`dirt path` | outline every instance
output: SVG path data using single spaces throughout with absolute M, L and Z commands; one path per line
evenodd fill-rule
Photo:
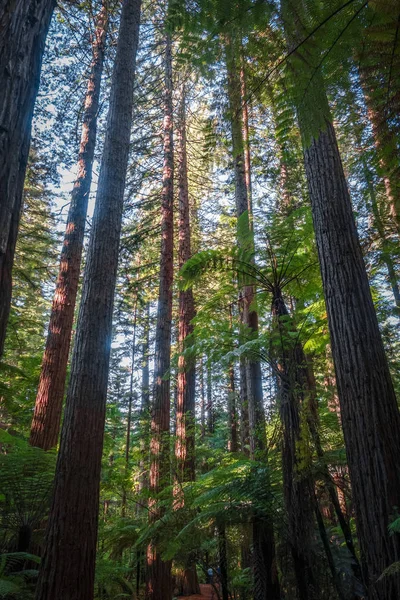
M 200 583 L 201 595 L 195 595 L 183 597 L 179 597 L 179 600 L 217 600 L 217 596 L 211 585 L 201 584 Z

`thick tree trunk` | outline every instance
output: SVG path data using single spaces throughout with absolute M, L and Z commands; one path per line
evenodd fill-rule
M 78 172 L 72 193 L 61 257 L 59 273 L 51 313 L 48 333 L 32 423 L 29 444 L 47 450 L 57 445 L 60 426 L 68 359 L 80 271 L 85 225 L 91 182 L 97 130 L 97 119 L 104 59 L 105 42 L 108 18 L 107 6 L 105 1 L 103 7 L 98 16 L 92 43 L 92 63 L 87 88 L 78 163 Z
M 194 361 L 187 360 L 182 353 L 188 348 L 188 339 L 193 333 L 192 321 L 195 315 L 195 310 L 192 289 L 179 292 L 179 322 L 178 343 L 180 351 L 178 366 L 177 389 L 176 433 L 175 455 L 177 464 L 177 475 L 180 482 L 194 481 L 195 477 L 195 367 Z M 191 258 L 191 240 L 189 194 L 188 183 L 186 137 L 186 104 L 184 84 L 182 84 L 180 92 L 177 126 L 177 149 L 179 200 L 179 269 Z
M 173 269 L 173 170 L 174 166 L 173 143 L 172 66 L 172 40 L 167 32 L 165 42 L 164 130 L 164 154 L 162 204 L 160 275 L 159 295 L 157 317 L 154 368 L 154 390 L 152 410 L 150 457 L 150 477 L 149 486 L 151 497 L 149 505 L 149 518 L 152 523 L 162 517 L 162 511 L 153 497 L 170 483 L 170 379 L 165 377 L 170 367 Z M 151 600 L 169 600 L 172 596 L 171 563 L 162 560 L 157 547 L 157 540 L 152 540 L 147 550 L 147 566 L 146 599 Z
M 396 536 L 389 536 L 388 527 L 400 502 L 400 415 L 372 299 L 349 194 L 321 73 L 313 68 L 306 49 L 302 48 L 302 63 L 307 69 L 307 95 L 312 101 L 305 102 L 303 85 L 298 86 L 298 118 L 303 141 L 305 165 L 330 332 L 344 435 L 353 494 L 363 573 L 370 598 L 382 600 L 393 600 L 400 597 L 400 578 L 397 574 L 377 581 L 384 569 L 400 558 L 400 542 Z M 288 40 L 301 38 L 303 26 L 296 10 L 301 8 L 287 0 L 283 4 Z
M 231 128 L 233 158 L 234 164 L 236 210 L 238 221 L 237 239 L 240 247 L 247 250 L 254 250 L 254 239 L 250 222 L 251 209 L 249 192 L 250 174 L 249 154 L 247 167 L 248 181 L 246 181 L 246 164 L 244 148 L 242 110 L 242 85 L 240 77 L 240 69 L 237 63 L 238 52 L 233 39 L 227 36 L 225 45 L 227 73 L 227 83 Z M 275 576 L 276 569 L 275 560 L 275 544 L 272 523 L 254 518 L 253 523 L 254 600 L 274 600 L 280 597 L 279 579 Z M 250 444 L 250 454 L 252 458 L 266 458 L 265 414 L 263 404 L 261 365 L 259 359 L 247 358 L 245 367 L 249 422 Z M 255 306 L 255 290 L 253 285 L 244 285 L 241 291 L 242 321 L 253 338 L 258 336 L 258 315 Z
M 396 547 L 396 538 L 388 535 L 388 526 L 400 501 L 400 419 L 395 395 L 380 334 L 358 238 L 350 199 L 332 124 L 327 122 L 326 127 L 305 151 L 305 161 L 330 329 L 337 384 L 360 542 L 365 575 L 373 597 L 391 600 L 400 596 L 400 583 L 396 576 L 386 578 L 374 589 L 373 584 L 387 566 L 398 559 L 400 548 Z
M 23 188 L 31 137 L 31 126 L 35 102 L 39 86 L 40 74 L 46 39 L 53 11 L 56 4 L 55 0 L 4 0 L 0 7 L 0 357 L 3 352 L 8 318 L 10 309 L 12 288 L 12 269 L 16 242 L 22 205 Z
M 53 501 L 47 528 L 45 546 L 36 595 L 36 600 L 92 600 L 94 593 L 94 579 L 97 533 L 100 475 L 112 330 L 113 302 L 117 271 L 125 182 L 128 159 L 133 106 L 133 94 L 140 19 L 141 0 L 125 0 L 122 6 L 120 28 L 110 94 L 110 105 L 92 230 L 90 238 L 69 386 L 56 471 Z

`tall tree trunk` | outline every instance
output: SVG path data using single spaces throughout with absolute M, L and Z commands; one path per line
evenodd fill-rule
M 91 184 L 96 139 L 100 92 L 104 60 L 105 43 L 108 20 L 107 2 L 104 0 L 103 6 L 98 16 L 92 43 L 92 57 L 91 70 L 87 87 L 78 162 L 78 172 L 72 193 L 61 257 L 58 279 L 51 312 L 48 333 L 32 423 L 29 444 L 47 450 L 56 446 L 59 434 L 69 351 L 80 272 L 86 216 Z
M 144 327 L 142 349 L 142 372 L 141 395 L 141 405 L 140 426 L 141 430 L 140 441 L 140 468 L 139 487 L 140 491 L 148 487 L 148 468 L 149 446 L 150 422 L 150 415 L 149 364 L 149 337 L 150 325 L 149 321 L 150 315 L 150 303 L 147 302 L 144 313 Z
M 279 346 L 276 350 L 278 357 L 280 413 L 283 432 L 282 455 L 284 496 L 285 506 L 288 517 L 288 534 L 300 600 L 318 599 L 319 595 L 315 573 L 315 558 L 312 551 L 314 543 L 314 519 L 312 481 L 308 475 L 299 471 L 302 459 L 299 455 L 299 450 L 301 439 L 301 419 L 300 415 L 302 398 L 306 384 L 305 373 L 306 365 L 301 363 L 302 355 L 302 349 L 298 342 L 293 345 L 293 340 L 289 338 L 287 324 L 288 311 L 283 299 L 280 287 L 276 285 L 273 291 L 272 312 L 279 335 Z
M 238 452 L 239 447 L 238 446 L 237 423 L 236 404 L 235 374 L 234 369 L 234 365 L 232 363 L 229 367 L 228 378 L 228 413 L 229 447 L 229 451 L 234 453 Z
M 35 102 L 39 86 L 41 67 L 47 35 L 56 0 L 4 0 L 0 7 L 0 357 L 3 353 L 7 323 L 10 310 L 12 287 L 12 270 L 22 204 L 23 189 L 31 136 L 31 126 Z
M 97 532 L 101 459 L 102 454 L 112 325 L 113 304 L 117 270 L 126 173 L 128 160 L 133 107 L 133 95 L 140 20 L 141 0 L 124 0 L 122 7 L 121 20 L 110 94 L 110 104 L 105 141 L 100 170 L 99 182 L 85 274 L 71 369 L 71 374 L 56 471 L 53 500 L 47 528 L 44 552 L 35 600 L 52 600 L 56 599 L 92 600 L 94 593 L 94 578 Z
M 387 268 L 388 278 L 392 291 L 394 300 L 397 310 L 397 314 L 400 318 L 400 289 L 394 261 L 391 254 L 391 250 L 390 246 L 381 217 L 372 178 L 367 166 L 365 164 L 364 169 L 365 177 L 368 189 L 374 223 L 381 242 L 381 259 Z
M 206 408 L 205 389 L 204 374 L 204 370 L 203 357 L 200 357 L 199 365 L 200 375 L 200 392 L 201 396 L 200 405 L 200 415 L 201 433 L 201 437 L 203 440 L 205 436 L 206 424 Z
M 254 251 L 254 237 L 250 223 L 251 206 L 249 202 L 248 183 L 246 179 L 246 163 L 244 150 L 242 108 L 242 87 L 238 62 L 239 53 L 234 38 L 226 35 L 225 44 L 230 118 L 234 167 L 236 211 L 238 220 L 237 238 L 239 246 L 246 250 Z M 254 600 L 274 600 L 280 597 L 279 581 L 276 575 L 274 534 L 271 522 L 253 518 Z M 246 361 L 246 375 L 250 439 L 250 456 L 257 458 L 266 458 L 265 415 L 263 405 L 262 378 L 260 361 L 249 357 Z M 243 305 L 242 320 L 253 338 L 258 336 L 258 315 L 255 306 L 255 290 L 253 285 L 244 285 L 242 289 Z M 250 164 L 247 164 L 248 176 L 250 182 Z
M 391 216 L 399 234 L 400 232 L 400 155 L 396 136 L 387 120 L 387 116 L 384 103 L 378 102 L 374 96 L 374 88 L 380 89 L 381 83 L 380 79 L 370 76 L 366 69 L 360 68 L 360 78 L 364 92 L 364 96 L 367 108 L 367 113 L 372 127 L 372 131 L 381 174 L 384 183 Z
M 183 352 L 189 348 L 192 343 L 193 326 L 192 321 L 195 316 L 195 309 L 192 288 L 179 292 L 179 312 L 178 343 L 180 354 L 178 361 L 176 416 L 176 431 L 175 454 L 176 461 L 177 489 L 181 489 L 180 483 L 195 481 L 195 378 L 196 374 L 194 358 L 185 358 Z M 177 124 L 177 151 L 179 199 L 179 242 L 178 247 L 179 269 L 191 258 L 191 234 L 186 135 L 186 99 L 185 84 L 181 83 L 179 94 L 179 100 Z M 181 591 L 182 595 L 191 595 L 200 594 L 200 590 L 195 563 L 190 553 L 186 560 L 182 581 L 183 585 Z M 183 506 L 185 501 L 183 491 L 178 493 L 179 501 L 176 505 Z
M 195 481 L 195 430 L 195 365 L 193 360 L 187 360 L 183 354 L 188 347 L 189 336 L 193 335 L 193 328 L 192 321 L 195 315 L 195 311 L 192 288 L 179 292 L 179 323 L 178 342 L 180 353 L 178 364 L 177 389 L 177 408 L 176 419 L 177 427 L 175 452 L 179 482 Z M 186 104 L 184 84 L 182 83 L 180 93 L 177 126 L 177 149 L 179 200 L 179 269 L 191 258 L 191 244 L 190 213 L 187 166 L 186 131 Z
M 126 432 L 125 459 L 125 479 L 122 492 L 121 513 L 122 517 L 125 517 L 127 501 L 127 493 L 126 486 L 129 475 L 129 462 L 131 441 L 132 412 L 134 393 L 134 375 L 136 351 L 136 338 L 137 316 L 138 293 L 136 289 L 135 295 L 134 306 L 133 331 L 131 359 L 131 367 L 127 417 Z
M 165 39 L 164 122 L 164 154 L 162 204 L 160 275 L 159 295 L 156 330 L 154 370 L 154 390 L 152 411 L 150 457 L 150 478 L 149 487 L 151 496 L 149 516 L 151 523 L 161 518 L 162 511 L 154 497 L 170 482 L 170 379 L 165 377 L 170 367 L 173 269 L 173 170 L 174 166 L 173 143 L 172 66 L 172 41 L 168 32 Z M 151 600 L 170 600 L 172 594 L 171 565 L 169 561 L 163 561 L 157 546 L 157 540 L 152 540 L 147 549 L 147 566 L 146 599 Z
M 212 378 L 212 371 L 210 361 L 211 360 L 207 359 L 206 369 L 207 387 L 207 432 L 210 434 L 214 433 L 214 411 L 213 401 Z
M 227 548 L 226 531 L 225 524 L 219 524 L 217 528 L 218 538 L 218 552 L 219 556 L 220 578 L 220 582 L 222 594 L 222 600 L 229 600 L 228 583 L 228 569 L 227 552 Z
M 330 331 L 343 428 L 354 500 L 358 534 L 361 550 L 361 562 L 370 597 L 382 600 L 393 600 L 400 597 L 400 577 L 395 575 L 378 580 L 385 568 L 400 558 L 400 541 L 388 533 L 388 526 L 400 502 L 400 418 L 394 390 L 380 333 L 359 241 L 351 203 L 321 73 L 315 72 L 303 50 L 302 65 L 309 65 L 307 92 L 313 102 L 298 102 L 298 118 L 303 140 L 305 164 Z M 290 30 L 295 12 L 290 0 L 284 3 L 288 39 L 296 39 L 302 35 L 298 23 Z

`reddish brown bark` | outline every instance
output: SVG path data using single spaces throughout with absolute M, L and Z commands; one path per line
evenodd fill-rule
M 173 263 L 173 173 L 174 169 L 173 134 L 172 75 L 172 43 L 170 35 L 166 33 L 164 62 L 165 66 L 164 91 L 164 154 L 161 223 L 161 245 L 158 304 L 155 347 L 154 372 L 154 384 L 151 429 L 149 490 L 151 495 L 149 506 L 149 518 L 151 522 L 162 518 L 162 511 L 154 497 L 170 482 L 170 379 L 166 376 L 170 367 L 172 305 Z M 170 600 L 172 594 L 171 565 L 169 561 L 163 561 L 157 546 L 157 540 L 153 539 L 147 550 L 146 596 L 147 600 Z
M 374 219 L 374 223 L 381 242 L 381 259 L 387 269 L 388 278 L 392 291 L 394 300 L 397 310 L 397 314 L 400 318 L 400 291 L 397 273 L 391 250 L 389 241 L 386 234 L 384 225 L 382 221 L 379 208 L 373 183 L 367 165 L 364 165 L 364 173 L 368 189 L 371 208 Z
M 195 315 L 193 293 L 192 288 L 179 292 L 179 324 L 178 341 L 180 353 L 178 364 L 176 415 L 176 433 L 175 454 L 177 466 L 177 475 L 179 482 L 194 481 L 195 477 L 195 370 L 194 361 L 188 361 L 182 353 L 188 346 L 188 339 L 193 333 L 192 321 Z M 184 84 L 183 83 L 180 92 L 177 126 L 177 153 L 179 196 L 179 244 L 178 249 L 179 267 L 180 269 L 191 256 L 191 238 L 189 197 L 187 163 L 186 134 L 186 104 Z
M 55 0 L 4 0 L 0 7 L 0 357 L 3 352 L 11 301 L 12 285 L 12 269 L 22 204 L 23 188 L 30 144 L 32 119 L 40 78 L 40 74 L 46 39 L 53 11 L 56 4 Z
M 92 600 L 94 595 L 94 582 L 99 502 L 99 490 L 112 329 L 113 302 L 117 271 L 125 182 L 129 152 L 133 105 L 133 94 L 140 19 L 140 0 L 124 0 L 122 7 L 121 20 L 110 94 L 110 104 L 92 230 L 90 239 L 69 384 L 54 486 L 53 500 L 46 532 L 45 545 L 36 594 L 36 600 L 72 599 L 77 600 Z
M 97 122 L 108 16 L 107 4 L 105 0 L 102 9 L 98 16 L 92 43 L 92 58 L 91 69 L 87 87 L 78 162 L 77 178 L 74 183 L 61 256 L 59 272 L 50 318 L 49 327 L 36 400 L 29 443 L 34 446 L 47 450 L 57 445 L 60 427 L 63 400 L 75 306 L 78 288 L 86 218 L 91 182 L 97 130 Z
M 396 135 L 388 122 L 384 104 L 375 98 L 376 92 L 375 87 L 380 87 L 381 83 L 380 78 L 369 74 L 366 69 L 360 69 L 361 80 L 364 92 L 368 115 L 371 125 L 377 154 L 379 162 L 380 172 L 384 183 L 391 216 L 399 234 L 400 232 L 400 155 Z

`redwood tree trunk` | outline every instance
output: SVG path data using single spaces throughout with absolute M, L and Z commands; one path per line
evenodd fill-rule
M 94 595 L 94 578 L 98 519 L 100 472 L 103 441 L 110 351 L 111 345 L 113 302 L 117 271 L 125 182 L 128 159 L 133 106 L 133 94 L 140 19 L 141 0 L 125 0 L 122 7 L 119 35 L 110 94 L 110 103 L 105 142 L 101 164 L 97 197 L 84 280 L 66 407 L 56 471 L 53 500 L 46 533 L 44 555 L 42 561 L 36 595 L 36 600 L 92 600 Z
M 195 315 L 193 293 L 192 288 L 179 292 L 179 309 L 178 344 L 181 353 L 178 360 L 177 392 L 176 409 L 176 433 L 175 452 L 178 502 L 176 506 L 183 506 L 185 501 L 183 492 L 180 484 L 184 482 L 195 481 L 195 363 L 194 358 L 186 359 L 182 352 L 190 347 L 192 340 L 193 328 L 192 321 Z M 179 242 L 178 247 L 179 269 L 191 258 L 191 235 L 187 161 L 186 126 L 186 107 L 185 86 L 183 82 L 180 87 L 177 126 L 177 153 L 179 196 Z M 195 563 L 190 553 L 186 559 L 182 581 L 184 584 L 181 591 L 183 595 L 191 595 L 200 594 L 200 590 Z
M 176 437 L 175 454 L 177 462 L 177 474 L 180 482 L 195 481 L 195 434 L 194 430 L 195 422 L 195 362 L 187 359 L 180 353 L 178 365 L 176 417 Z M 191 258 L 191 244 L 190 213 L 187 166 L 185 91 L 183 83 L 180 91 L 179 108 L 177 126 L 177 146 L 179 197 L 179 269 Z M 178 342 L 181 353 L 188 348 L 188 336 L 193 335 L 193 328 L 192 321 L 195 315 L 193 293 L 192 288 L 179 292 L 179 323 Z
M 97 129 L 97 122 L 108 16 L 107 6 L 105 0 L 102 9 L 98 16 L 92 43 L 92 57 L 91 70 L 87 86 L 81 138 L 78 160 L 78 171 L 71 197 L 71 201 L 62 251 L 58 278 L 53 303 L 34 412 L 29 443 L 34 446 L 47 450 L 57 445 L 60 426 L 69 352 L 79 280 L 86 216 L 91 184 Z
M 227 35 L 225 48 L 228 82 L 228 92 L 234 165 L 236 210 L 238 221 L 237 239 L 240 247 L 247 250 L 254 250 L 254 239 L 250 222 L 251 206 L 249 202 L 250 163 L 247 164 L 248 181 L 246 181 L 246 164 L 244 148 L 242 110 L 242 87 L 238 62 L 239 53 L 234 39 Z M 274 600 L 280 598 L 280 589 L 276 571 L 275 544 L 272 524 L 267 520 L 253 518 L 253 538 L 254 600 Z M 260 361 L 250 357 L 246 362 L 246 376 L 250 441 L 250 454 L 252 458 L 266 459 L 266 450 L 265 416 L 263 404 L 262 381 Z M 242 320 L 252 337 L 258 337 L 258 314 L 254 307 L 255 295 L 254 285 L 245 285 L 242 289 Z
M 387 120 L 386 106 L 379 101 L 374 96 L 374 88 L 380 89 L 381 83 L 380 79 L 371 75 L 364 69 L 360 69 L 360 73 L 368 115 L 371 125 L 377 156 L 379 161 L 380 173 L 384 183 L 391 216 L 399 234 L 400 232 L 400 154 L 398 148 L 398 142 L 396 136 Z
M 161 246 L 158 305 L 156 331 L 154 369 L 154 390 L 152 411 L 150 457 L 150 479 L 149 486 L 151 497 L 149 505 L 149 518 L 152 523 L 162 517 L 162 511 L 153 497 L 170 483 L 170 379 L 165 377 L 170 367 L 173 269 L 173 170 L 174 166 L 173 143 L 172 65 L 172 40 L 167 32 L 165 40 L 164 125 L 164 157 L 162 199 Z M 147 551 L 147 565 L 146 598 L 150 600 L 169 600 L 172 596 L 171 564 L 162 560 L 155 538 L 149 545 Z
M 394 300 L 397 310 L 397 314 L 400 318 L 400 289 L 395 264 L 392 257 L 390 245 L 385 230 L 382 220 L 371 175 L 366 164 L 364 170 L 365 177 L 368 189 L 374 223 L 381 242 L 381 260 L 386 266 L 388 275 L 388 279 L 392 290 Z
M 389 536 L 388 527 L 400 502 L 400 417 L 361 250 L 349 192 L 343 168 L 321 73 L 314 70 L 309 54 L 311 50 L 302 48 L 302 63 L 307 69 L 307 93 L 312 102 L 304 100 L 303 80 L 298 82 L 298 118 L 303 141 L 305 165 L 330 332 L 343 429 L 353 494 L 363 573 L 370 598 L 382 600 L 393 600 L 400 597 L 400 578 L 397 574 L 377 581 L 384 569 L 400 558 L 400 542 L 397 536 Z M 298 5 L 287 0 L 282 4 L 286 17 L 287 37 L 291 41 L 301 38 L 304 27 L 296 12 Z
M 400 420 L 396 399 L 371 295 L 356 228 L 349 194 L 342 166 L 332 123 L 327 121 L 326 127 L 304 152 L 315 230 L 329 323 L 341 413 L 362 555 L 362 566 L 373 597 L 390 600 L 400 597 L 400 582 L 398 576 L 386 577 L 375 588 L 374 583 L 388 565 L 398 559 L 400 548 L 395 536 L 389 537 L 388 526 L 400 501 Z
M 42 60 L 48 31 L 56 0 L 4 0 L 0 7 L 0 357 L 3 352 L 8 318 L 10 310 L 12 287 L 12 269 L 16 242 L 22 205 L 23 188 L 31 137 L 31 127 L 34 107 L 39 85 Z

